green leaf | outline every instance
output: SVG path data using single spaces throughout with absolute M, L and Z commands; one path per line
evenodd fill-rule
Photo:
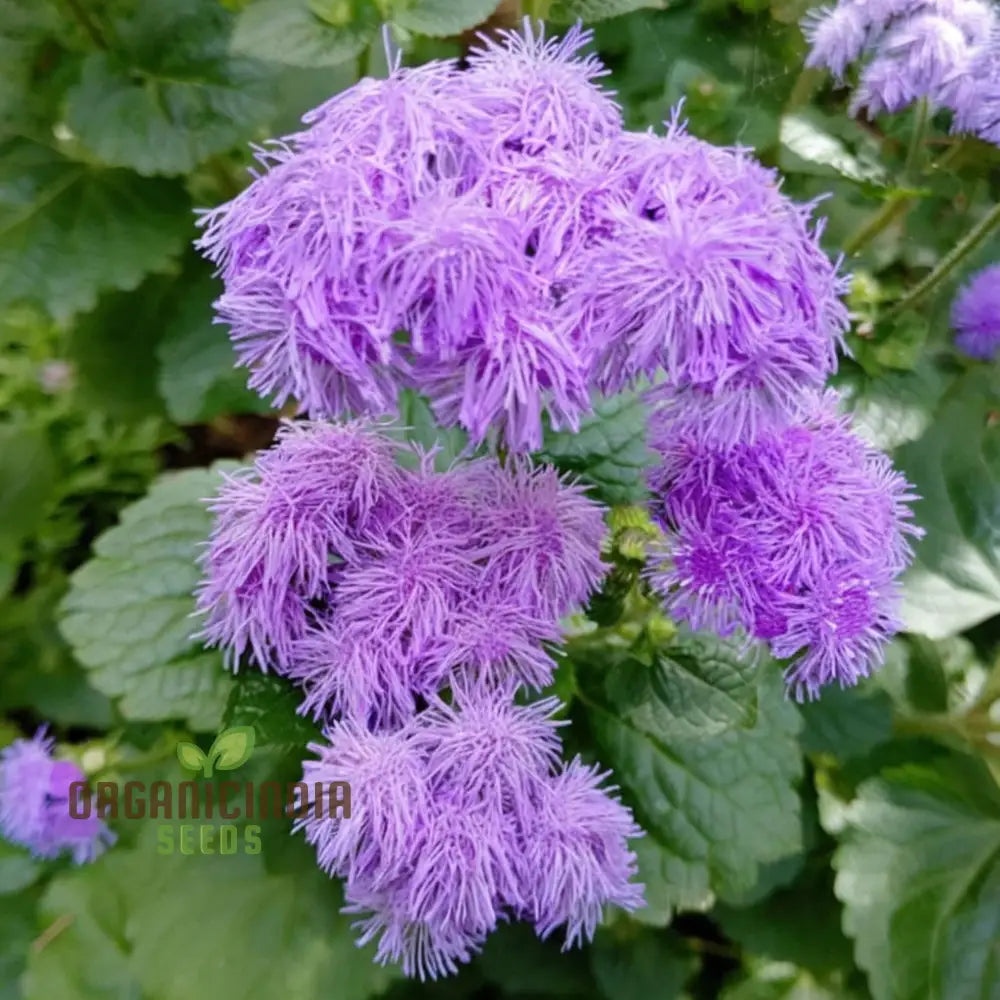
M 847 813 L 848 826 L 834 860 L 837 894 L 845 906 L 844 928 L 854 940 L 857 963 L 867 972 L 874 1000 L 975 1000 L 996 997 L 1000 976 L 1000 905 L 1000 792 L 982 762 L 956 755 L 933 764 L 915 765 L 891 771 L 862 785 Z
M 126 935 L 126 913 L 121 885 L 107 876 L 119 863 L 112 852 L 94 864 L 81 867 L 56 877 L 50 884 L 40 904 L 40 930 L 48 936 L 46 947 L 28 951 L 28 966 L 23 982 L 24 1000 L 93 1000 L 98 997 L 119 1000 L 145 1000 L 138 979 L 130 967 Z
M 841 908 L 833 892 L 833 875 L 826 861 L 812 859 L 793 884 L 779 890 L 753 906 L 735 907 L 723 904 L 713 909 L 713 917 L 718 921 L 726 935 L 755 956 L 791 963 L 817 974 L 825 975 L 839 969 L 849 970 L 853 965 L 851 943 L 841 931 Z
M 554 0 L 549 10 L 548 18 L 554 22 L 566 24 L 581 20 L 586 24 L 644 9 L 664 9 L 667 5 L 667 0 Z
M 208 757 L 196 744 L 186 741 L 182 741 L 177 744 L 176 751 L 178 759 L 182 766 L 188 770 L 200 773 L 208 762 Z
M 595 399 L 593 416 L 583 418 L 578 432 L 548 432 L 539 458 L 578 475 L 584 481 L 593 485 L 598 496 L 609 504 L 642 503 L 646 496 L 644 471 L 654 458 L 645 443 L 646 410 L 640 395 L 634 392 L 627 392 L 612 397 Z
M 593 996 L 594 985 L 585 956 L 578 950 L 562 951 L 553 939 L 541 941 L 529 926 L 523 923 L 514 923 L 500 927 L 488 937 L 483 950 L 476 963 L 486 981 L 498 988 L 504 997 L 561 997 L 576 1000 Z
M 163 403 L 157 391 L 158 366 L 156 348 L 162 332 L 163 311 L 170 308 L 176 291 L 176 283 L 162 276 L 153 276 L 144 281 L 137 291 L 103 294 L 96 309 L 79 319 L 70 332 L 67 355 L 73 366 L 81 401 L 87 406 L 116 418 L 133 419 L 163 412 Z
M 67 123 L 82 145 L 107 165 L 131 168 L 145 175 L 187 173 L 204 160 L 250 138 L 273 111 L 272 84 L 264 64 L 227 54 L 231 16 L 217 4 L 142 3 L 135 17 L 117 24 L 115 50 L 90 54 L 83 62 L 80 80 L 67 95 Z
M 696 964 L 693 953 L 685 950 L 672 935 L 636 926 L 631 922 L 599 931 L 589 951 L 591 968 L 602 996 L 607 1000 L 674 1000 L 681 996 L 684 985 L 694 971 Z
M 247 371 L 237 367 L 236 355 L 224 328 L 213 322 L 212 301 L 222 292 L 218 282 L 205 270 L 193 281 L 183 284 L 175 298 L 175 308 L 167 320 L 163 336 L 157 346 L 159 365 L 158 387 L 171 417 L 179 423 L 186 424 L 209 421 L 222 414 L 270 413 L 270 406 L 246 387 Z
M 826 130 L 820 116 L 810 111 L 786 115 L 781 119 L 779 167 L 785 172 L 812 173 L 821 176 L 840 176 L 859 183 L 884 183 L 886 170 L 874 157 L 860 157 L 853 154 L 842 140 Z
M 846 688 L 830 685 L 824 689 L 819 699 L 803 704 L 800 708 L 804 722 L 801 744 L 807 752 L 831 754 L 843 760 L 863 756 L 876 746 L 889 740 L 892 735 L 891 700 L 885 692 L 871 686 Z
M 915 486 L 922 499 L 914 505 L 916 520 L 927 532 L 917 546 L 916 561 L 904 578 L 903 618 L 909 630 L 937 639 L 955 634 L 1000 612 L 1000 480 L 1000 429 L 993 412 L 1000 407 L 1000 394 L 993 383 L 995 372 L 975 371 L 952 387 L 948 402 L 925 435 L 897 451 L 897 464 Z
M 22 540 L 31 534 L 45 516 L 48 502 L 55 491 L 57 469 L 51 447 L 44 431 L 21 423 L 0 423 L 0 464 L 4 470 L 0 480 L 0 554 L 14 553 Z
M 253 752 L 255 740 L 255 733 L 253 727 L 248 725 L 230 727 L 224 731 L 215 739 L 209 752 L 209 758 L 216 768 L 220 770 L 232 770 L 237 768 L 247 761 Z
M 61 610 L 61 628 L 81 663 L 89 669 L 91 684 L 110 697 L 120 698 L 119 709 L 130 720 L 187 719 L 195 729 L 210 730 L 218 727 L 233 680 L 223 669 L 220 653 L 202 650 L 192 636 L 198 626 L 191 616 L 194 609 L 193 591 L 200 577 L 196 556 L 210 531 L 212 518 L 203 501 L 215 493 L 221 480 L 219 468 L 190 470 L 161 477 L 143 499 L 123 510 L 120 523 L 97 539 L 94 558 L 75 573 Z
M 189 204 L 181 182 L 137 177 L 133 172 L 98 168 L 68 159 L 52 149 L 20 138 L 0 145 L 0 306 L 22 299 L 41 303 L 59 322 L 95 305 L 99 291 L 111 289 L 135 289 L 147 273 L 166 271 L 194 232 Z
M 798 969 L 785 962 L 760 962 L 753 964 L 749 975 L 726 987 L 720 995 L 720 1000 L 867 1000 L 864 994 L 844 984 L 842 976 L 819 979 L 807 971 Z
M 0 911 L 0 1000 L 21 1000 L 23 995 L 19 983 L 37 933 L 35 908 L 36 902 L 35 893 L 4 898 Z
M 454 35 L 483 23 L 493 14 L 497 6 L 497 0 L 393 0 L 391 12 L 392 22 L 407 30 L 438 37 Z
M 336 65 L 359 55 L 371 42 L 375 35 L 378 24 L 374 5 L 361 5 L 357 21 L 335 27 L 315 15 L 307 6 L 304 0 L 254 0 L 238 17 L 231 44 L 232 51 L 239 54 L 289 65 L 308 67 Z
M 922 363 L 909 372 L 889 372 L 879 377 L 869 377 L 859 370 L 840 377 L 836 382 L 844 407 L 851 413 L 853 429 L 875 447 L 888 451 L 920 438 L 933 424 L 936 406 L 946 387 L 945 379 L 931 363 Z
M 757 665 L 734 645 L 683 633 L 648 665 L 610 653 L 576 664 L 580 697 L 602 764 L 613 767 L 616 780 L 626 791 L 648 836 L 635 843 L 649 906 L 636 917 L 650 923 L 665 923 L 674 907 L 706 908 L 715 896 L 733 895 L 754 886 L 760 866 L 801 850 L 800 801 L 794 787 L 801 777 L 802 763 L 797 742 L 800 716 L 785 696 L 783 681 L 772 663 Z
M 0 896 L 7 896 L 21 891 L 34 883 L 41 873 L 42 864 L 25 850 L 0 839 Z
M 395 425 L 400 435 L 426 452 L 436 448 L 435 467 L 439 472 L 448 469 L 467 447 L 468 439 L 466 433 L 459 427 L 441 428 L 436 424 L 432 410 L 426 399 L 414 390 L 404 389 L 399 394 L 399 415 Z M 400 456 L 403 463 L 413 467 L 417 466 L 417 457 L 404 454 Z
M 310 720 L 298 714 L 297 710 L 302 700 L 300 692 L 285 680 L 274 675 L 254 671 L 240 674 L 235 680 L 224 717 L 226 727 L 241 726 L 252 726 L 256 734 L 257 745 L 302 748 L 319 737 L 319 730 Z

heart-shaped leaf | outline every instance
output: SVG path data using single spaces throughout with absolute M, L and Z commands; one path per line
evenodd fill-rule
M 198 746 L 190 742 L 185 741 L 178 743 L 176 749 L 177 756 L 183 768 L 193 771 L 201 771 L 205 766 L 208 761 L 208 759 L 204 753 Z
M 210 760 L 218 770 L 231 770 L 237 768 L 247 761 L 252 753 L 255 741 L 255 732 L 252 726 L 236 726 L 226 730 L 217 737 L 212 746 L 209 753 Z

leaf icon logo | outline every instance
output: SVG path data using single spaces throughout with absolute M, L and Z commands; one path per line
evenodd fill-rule
M 178 743 L 176 750 L 179 761 L 186 770 L 201 771 L 205 778 L 212 778 L 213 769 L 224 770 L 233 770 L 247 761 L 251 755 L 255 744 L 255 732 L 252 726 L 237 726 L 225 730 L 217 736 L 207 755 L 193 743 L 185 741 Z

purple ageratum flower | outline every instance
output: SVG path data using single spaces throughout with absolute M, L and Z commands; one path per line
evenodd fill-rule
M 295 638 L 283 670 L 306 689 L 303 709 L 322 719 L 342 712 L 376 727 L 399 725 L 415 712 L 417 698 L 428 698 L 450 681 L 489 679 L 499 685 L 512 678 L 537 689 L 551 682 L 554 664 L 544 645 L 562 637 L 557 619 L 587 599 L 607 569 L 599 554 L 605 531 L 602 510 L 550 468 L 511 461 L 505 469 L 489 458 L 460 465 L 446 473 L 435 473 L 428 464 L 402 477 L 373 509 L 363 546 L 336 567 L 336 581 L 325 598 L 325 608 Z
M 956 332 L 955 343 L 959 350 L 971 357 L 987 361 L 995 359 L 1000 351 L 1000 264 L 994 264 L 978 272 L 960 291 L 954 302 L 952 310 L 952 325 Z
M 895 112 L 924 97 L 937 106 L 951 108 L 964 129 L 980 102 L 980 78 L 975 69 L 999 23 L 993 6 L 984 0 L 842 0 L 833 8 L 826 7 L 808 15 L 802 26 L 812 46 L 806 62 L 807 66 L 828 68 L 841 80 L 849 64 L 856 63 L 860 66 L 859 82 L 852 101 L 852 113 L 865 109 L 871 116 L 883 111 Z
M 558 744 L 553 699 L 520 707 L 511 702 L 512 688 L 494 689 L 480 684 L 458 689 L 454 706 L 438 701 L 395 733 L 374 734 L 355 724 L 337 724 L 327 733 L 330 747 L 313 746 L 321 760 L 304 764 L 306 781 L 349 780 L 352 784 L 351 818 L 303 816 L 297 824 L 315 846 L 323 869 L 346 878 L 346 912 L 358 914 L 359 943 L 377 941 L 377 960 L 400 963 L 407 974 L 431 978 L 456 971 L 459 963 L 469 960 L 500 921 L 527 916 L 545 935 L 566 922 L 569 944 L 592 935 L 603 905 L 639 906 L 642 888 L 630 882 L 636 867 L 624 839 L 638 834 L 628 810 L 598 787 L 600 776 L 576 763 L 557 775 Z
M 86 818 L 74 818 L 70 813 L 70 788 L 73 783 L 87 781 L 83 773 L 73 762 L 53 760 L 54 741 L 41 730 L 33 738 L 16 740 L 0 753 L 0 833 L 13 843 L 26 847 L 39 858 L 53 858 L 68 852 L 76 864 L 94 861 L 116 838 L 94 811 Z
M 822 226 L 810 226 L 811 206 L 798 206 L 781 195 L 775 174 L 760 167 L 742 149 L 722 150 L 687 135 L 675 120 L 665 136 L 626 136 L 609 152 L 611 169 L 622 174 L 630 195 L 627 203 L 611 206 L 608 222 L 615 236 L 574 259 L 577 273 L 569 299 L 573 321 L 585 327 L 600 350 L 597 370 L 602 389 L 615 392 L 637 376 L 655 377 L 662 368 L 668 389 L 688 389 L 723 412 L 719 422 L 735 440 L 746 437 L 758 412 L 790 415 L 807 389 L 820 387 L 836 367 L 836 352 L 849 322 L 841 297 L 847 285 L 817 243 Z
M 526 836 L 526 851 L 522 863 L 529 894 L 525 910 L 543 939 L 560 926 L 566 927 L 565 948 L 592 938 L 608 903 L 630 911 L 643 905 L 643 887 L 632 880 L 637 872 L 636 855 L 629 849 L 627 840 L 642 836 L 629 811 L 613 794 L 616 789 L 599 787 L 607 775 L 586 766 L 577 758 L 549 782 L 534 820 Z
M 835 416 L 836 396 L 827 393 L 797 425 L 773 427 L 753 442 L 724 450 L 707 443 L 668 410 L 655 418 L 651 444 L 664 456 L 664 465 L 650 480 L 659 497 L 656 512 L 670 539 L 662 561 L 652 570 L 651 579 L 673 612 L 696 627 L 708 625 L 727 633 L 739 625 L 752 637 L 767 641 L 776 657 L 801 657 L 789 668 L 788 681 L 797 696 L 815 696 L 821 685 L 834 681 L 851 685 L 877 665 L 883 647 L 897 629 L 898 577 L 912 557 L 909 539 L 922 533 L 911 521 L 910 502 L 917 498 L 886 457 L 851 434 L 846 419 Z
M 527 460 L 510 460 L 502 469 L 498 464 L 486 468 L 490 481 L 482 514 L 484 527 L 480 552 L 488 560 L 485 573 L 487 586 L 513 598 L 539 616 L 561 617 L 587 600 L 607 573 L 608 567 L 599 557 L 606 534 L 602 508 L 586 497 L 583 487 L 569 482 L 550 466 L 532 466 Z
M 354 555 L 380 497 L 392 491 L 401 477 L 390 440 L 357 424 L 339 425 L 291 423 L 282 426 L 274 446 L 257 457 L 254 468 L 226 477 L 222 490 L 209 506 L 215 515 L 214 531 L 202 559 L 204 578 L 197 595 L 198 609 L 207 617 L 202 635 L 208 644 L 222 646 L 232 663 L 248 651 L 262 668 L 289 666 L 296 641 L 307 632 L 318 604 L 329 598 L 342 560 Z
M 581 151 L 595 142 L 613 137 L 622 130 L 621 112 L 611 92 L 601 89 L 595 82 L 610 73 L 595 55 L 577 56 L 592 40 L 592 32 L 575 25 L 560 38 L 545 38 L 543 25 L 533 30 L 531 18 L 524 18 L 523 32 L 501 31 L 497 41 L 481 35 L 479 44 L 468 53 L 468 71 L 455 79 L 455 85 L 471 95 L 490 120 L 489 140 L 493 146 L 514 153 L 536 155 L 552 149 Z

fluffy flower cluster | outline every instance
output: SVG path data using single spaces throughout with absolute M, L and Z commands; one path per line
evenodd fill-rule
M 853 101 L 853 111 L 865 109 L 871 116 L 883 111 L 896 112 L 924 97 L 934 106 L 954 111 L 956 128 L 977 133 L 990 141 L 1000 142 L 1000 17 L 991 0 L 840 0 L 834 8 L 824 8 L 810 15 L 803 25 L 812 47 L 806 65 L 828 68 L 840 79 L 852 63 L 861 66 Z
M 583 603 L 605 574 L 600 552 L 605 532 L 602 509 L 551 469 L 512 460 L 505 469 L 492 459 L 477 459 L 436 474 L 427 455 L 412 472 L 397 464 L 398 442 L 361 425 L 297 422 L 284 425 L 275 446 L 259 455 L 253 468 L 230 476 L 211 506 L 216 515 L 214 532 L 203 558 L 205 578 L 197 599 L 207 619 L 203 635 L 209 644 L 222 646 L 233 663 L 246 652 L 264 669 L 272 669 L 300 683 L 306 691 L 305 708 L 321 719 L 343 714 L 376 727 L 399 725 L 413 714 L 419 701 L 468 672 L 498 682 L 513 678 L 536 689 L 550 682 L 554 665 L 543 644 L 560 639 L 559 618 Z
M 88 818 L 74 818 L 70 811 L 70 786 L 87 778 L 73 762 L 53 759 L 54 741 L 41 731 L 32 739 L 18 739 L 0 753 L 0 833 L 11 842 L 26 847 L 38 857 L 49 859 L 68 853 L 77 864 L 94 861 L 115 839 L 114 835 L 93 812 Z
M 978 272 L 962 289 L 956 298 L 952 310 L 952 324 L 956 334 L 955 343 L 960 350 L 971 357 L 987 361 L 996 359 L 1000 351 L 1000 264 L 994 264 Z
M 379 938 L 378 959 L 400 962 L 408 974 L 437 977 L 469 958 L 501 919 L 529 918 L 543 936 L 566 924 L 568 945 L 593 934 L 603 905 L 638 906 L 642 897 L 627 839 L 639 834 L 626 808 L 599 786 L 602 776 L 575 761 L 560 773 L 554 699 L 518 706 L 516 693 L 550 683 L 554 666 L 545 644 L 560 639 L 559 619 L 586 599 L 606 572 L 600 556 L 605 531 L 602 509 L 548 468 L 481 458 L 438 474 L 425 454 L 412 470 L 397 463 L 402 446 L 387 434 L 360 424 L 286 423 L 274 447 L 258 456 L 254 469 L 230 477 L 213 503 L 216 527 L 203 558 L 205 578 L 199 594 L 207 642 L 223 646 L 233 663 L 246 655 L 296 681 L 305 691 L 302 709 L 329 723 L 328 746 L 313 746 L 321 759 L 304 764 L 306 782 L 348 780 L 354 805 L 350 818 L 312 816 L 301 821 L 324 869 L 346 879 L 348 910 L 361 914 L 360 941 Z
M 593 935 L 606 903 L 631 909 L 642 904 L 641 887 L 630 881 L 637 868 L 626 839 L 640 835 L 627 809 L 600 784 L 604 776 L 576 760 L 559 770 L 560 746 L 552 716 L 560 704 L 553 698 L 522 706 L 514 703 L 512 688 L 456 687 L 453 705 L 438 700 L 400 729 L 379 734 L 346 720 L 328 732 L 329 746 L 312 746 L 320 759 L 305 763 L 306 783 L 351 780 L 353 811 L 349 819 L 300 820 L 324 870 L 344 878 L 348 912 L 359 913 L 362 944 L 377 938 L 379 960 L 399 963 L 407 974 L 434 977 L 456 971 L 456 963 L 467 961 L 501 920 L 530 920 L 542 938 L 565 925 L 567 947 Z
M 414 387 L 429 398 L 440 422 L 463 425 L 476 443 L 495 433 L 515 452 L 539 448 L 545 417 L 556 428 L 575 428 L 595 389 L 614 390 L 643 375 L 716 399 L 728 426 L 733 390 L 751 389 L 763 409 L 785 410 L 792 385 L 821 386 L 835 366 L 835 351 L 848 322 L 836 268 L 819 249 L 810 206 L 797 206 L 780 193 L 777 177 L 740 149 L 719 149 L 687 135 L 675 121 L 664 136 L 625 132 L 613 96 L 596 85 L 606 71 L 595 58 L 578 55 L 590 35 L 574 28 L 562 40 L 547 39 L 527 28 L 472 50 L 465 70 L 448 61 L 394 70 L 386 80 L 366 79 L 306 116 L 307 129 L 258 154 L 265 170 L 241 196 L 206 215 L 200 247 L 218 266 L 226 288 L 217 305 L 255 388 L 282 404 L 292 398 L 311 416 L 392 412 L 400 386 Z
M 815 697 L 825 684 L 853 685 L 880 661 L 884 645 L 896 630 L 897 577 L 911 557 L 909 539 L 921 533 L 910 521 L 911 490 L 886 457 L 863 443 L 836 413 L 836 397 L 829 392 L 807 404 L 799 421 L 762 431 L 755 441 L 720 450 L 699 436 L 697 420 L 686 419 L 666 408 L 657 415 L 651 441 L 662 458 L 652 484 L 662 492 L 657 514 L 670 539 L 669 558 L 656 567 L 651 578 L 674 613 L 697 628 L 708 626 L 725 635 L 741 627 L 749 637 L 766 641 L 777 658 L 794 658 L 786 677 L 796 697 Z

